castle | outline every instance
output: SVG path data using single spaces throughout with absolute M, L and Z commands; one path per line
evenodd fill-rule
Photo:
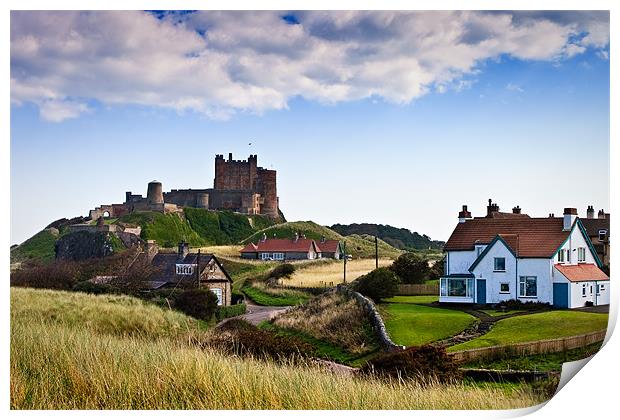
M 120 204 L 102 205 L 90 211 L 89 216 L 93 221 L 101 217 L 117 217 L 137 211 L 155 211 L 163 213 L 180 212 L 184 206 L 214 210 L 229 210 L 250 215 L 263 215 L 274 218 L 279 218 L 279 201 L 277 196 L 276 179 L 276 171 L 263 168 L 257 165 L 257 155 L 250 155 L 248 160 L 233 160 L 231 152 L 227 161 L 222 155 L 215 155 L 215 169 L 214 188 L 204 189 L 174 189 L 169 192 L 163 192 L 162 183 L 154 180 L 148 184 L 146 198 L 141 195 L 126 191 L 125 203 Z

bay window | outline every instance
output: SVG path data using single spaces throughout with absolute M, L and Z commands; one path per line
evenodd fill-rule
M 473 298 L 473 278 L 441 278 L 440 285 L 440 296 L 447 297 L 452 297 Z

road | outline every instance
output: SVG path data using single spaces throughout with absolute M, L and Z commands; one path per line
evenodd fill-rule
M 262 306 L 251 304 L 246 302 L 246 306 L 247 310 L 246 314 L 240 316 L 239 318 L 243 319 L 249 322 L 254 325 L 258 325 L 261 321 L 270 320 L 278 314 L 288 309 L 289 307 Z

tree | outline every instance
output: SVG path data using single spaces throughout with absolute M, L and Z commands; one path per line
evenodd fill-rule
M 365 275 L 358 278 L 353 284 L 354 290 L 371 299 L 376 302 L 380 302 L 382 299 L 392 297 L 398 292 L 399 277 L 392 271 L 384 266 L 376 269 Z
M 445 257 L 438 260 L 429 268 L 429 279 L 437 279 L 444 275 L 444 274 Z
M 203 289 L 189 289 L 184 291 L 175 299 L 174 306 L 182 312 L 195 318 L 207 321 L 211 319 L 216 312 L 218 299 L 216 295 L 209 290 Z
M 401 280 L 403 283 L 412 284 L 420 284 L 429 278 L 429 268 L 428 261 L 417 254 L 412 252 L 406 252 L 408 253 L 401 254 L 393 263 L 390 268 Z

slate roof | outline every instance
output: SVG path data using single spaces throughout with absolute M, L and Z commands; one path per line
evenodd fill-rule
M 607 235 L 610 236 L 610 215 L 606 214 L 606 219 L 591 218 L 593 219 L 584 218 L 586 219 L 580 219 L 589 237 L 590 236 L 598 236 L 599 230 L 607 230 Z
M 570 282 L 589 281 L 602 281 L 611 279 L 607 275 L 594 264 L 582 264 L 572 265 L 554 264 L 555 268 L 567 278 Z
M 151 264 L 160 270 L 151 279 L 151 283 L 160 287 L 164 284 L 172 282 L 177 282 L 181 280 L 189 280 L 189 276 L 176 275 L 176 264 L 196 264 L 198 254 L 194 253 L 188 253 L 185 257 L 180 259 L 177 253 L 158 253 L 152 259 Z M 212 254 L 200 254 L 200 272 L 202 272 L 208 263 L 215 258 L 217 260 Z M 224 269 L 223 270 L 229 280 L 232 281 Z
M 563 218 L 555 218 L 509 217 L 511 218 L 477 218 L 471 219 L 457 225 L 444 247 L 444 251 L 474 250 L 475 244 L 488 244 L 499 234 L 519 257 L 541 257 L 550 258 L 569 235 L 569 231 L 563 231 Z
M 254 252 L 308 252 L 313 245 L 318 253 L 320 249 L 317 245 L 314 240 L 301 238 L 296 241 L 292 239 L 267 239 L 263 241 L 260 241 L 256 244 L 251 243 L 247 245 L 240 251 L 241 253 Z

